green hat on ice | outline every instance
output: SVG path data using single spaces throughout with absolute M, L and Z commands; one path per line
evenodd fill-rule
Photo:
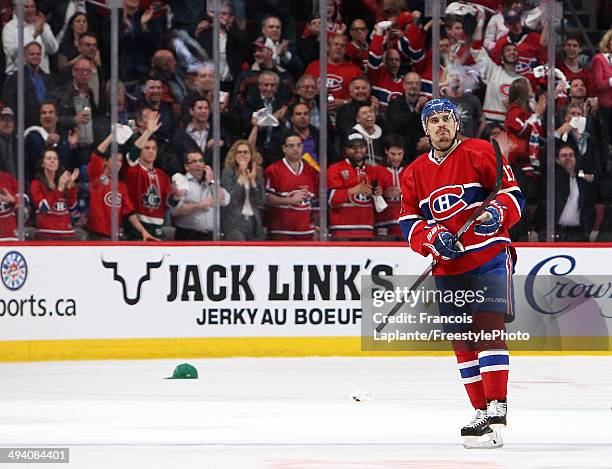
M 187 363 L 184 363 L 177 366 L 174 371 L 172 376 L 165 379 L 198 379 L 198 372 L 196 368 L 192 365 Z

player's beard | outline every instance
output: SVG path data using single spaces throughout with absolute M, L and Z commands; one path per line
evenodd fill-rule
M 439 142 L 435 145 L 434 146 L 432 141 L 432 145 L 437 151 L 444 152 L 450 149 L 454 142 L 454 138 L 453 140 L 449 140 L 444 142 Z
M 430 144 L 436 151 L 441 152 L 445 152 L 449 150 L 454 144 L 456 140 L 457 136 L 457 132 L 449 131 L 444 133 L 444 140 L 435 142 L 432 140 L 431 135 L 429 138 Z

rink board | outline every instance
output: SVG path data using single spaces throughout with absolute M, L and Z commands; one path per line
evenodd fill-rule
M 361 307 L 359 290 L 361 275 L 419 275 L 429 262 L 400 243 L 374 244 L 265 244 L 235 245 L 222 243 L 196 244 L 75 244 L 49 245 L 18 243 L 0 246 L 2 277 L 0 285 L 0 361 L 80 359 L 260 356 L 321 356 L 412 355 L 416 352 L 361 353 L 360 330 Z M 549 271 L 579 275 L 610 275 L 609 259 L 612 254 L 612 244 L 578 246 L 559 244 L 551 246 L 541 245 L 519 245 L 516 273 L 521 274 Z M 574 337 L 578 344 L 586 338 Z

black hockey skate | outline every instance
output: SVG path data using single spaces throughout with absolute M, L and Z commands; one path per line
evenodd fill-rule
M 466 425 L 461 429 L 461 436 L 466 437 L 479 437 L 491 432 L 492 431 L 488 424 L 487 411 L 485 410 L 477 409 L 475 414 L 472 420 Z
M 477 409 L 473 419 L 465 426 L 461 430 L 461 435 L 464 439 L 463 446 L 467 449 L 488 449 L 503 447 L 503 442 L 501 438 L 501 434 L 490 427 L 488 421 L 487 410 Z
M 487 413 L 488 423 L 491 428 L 495 429 L 499 429 L 505 427 L 507 423 L 507 403 L 501 401 L 493 400 L 488 403 L 487 408 Z

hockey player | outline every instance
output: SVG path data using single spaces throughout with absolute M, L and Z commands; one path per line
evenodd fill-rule
M 454 325 L 452 332 L 486 332 L 498 335 L 505 330 L 505 323 L 513 319 L 513 296 L 511 278 L 516 257 L 507 230 L 519 220 L 524 199 L 508 164 L 504 161 L 502 189 L 459 240 L 454 236 L 494 187 L 497 173 L 493 147 L 490 143 L 477 139 L 458 140 L 458 131 L 460 123 L 457 109 L 453 103 L 445 99 L 434 99 L 427 103 L 421 113 L 422 125 L 432 147 L 430 152 L 422 155 L 406 168 L 401 179 L 402 196 L 399 223 L 404 236 L 413 250 L 424 256 L 432 255 L 436 263 L 433 271 L 438 289 L 448 291 L 480 291 L 485 300 L 460 308 L 450 304 L 439 303 L 440 314 L 446 316 L 470 315 L 471 320 Z M 498 447 L 503 444 L 497 429 L 506 425 L 506 401 L 509 357 L 504 338 L 492 336 L 485 340 L 453 341 L 452 345 L 456 356 L 461 376 L 471 403 L 476 410 L 473 420 L 460 430 L 466 447 Z

